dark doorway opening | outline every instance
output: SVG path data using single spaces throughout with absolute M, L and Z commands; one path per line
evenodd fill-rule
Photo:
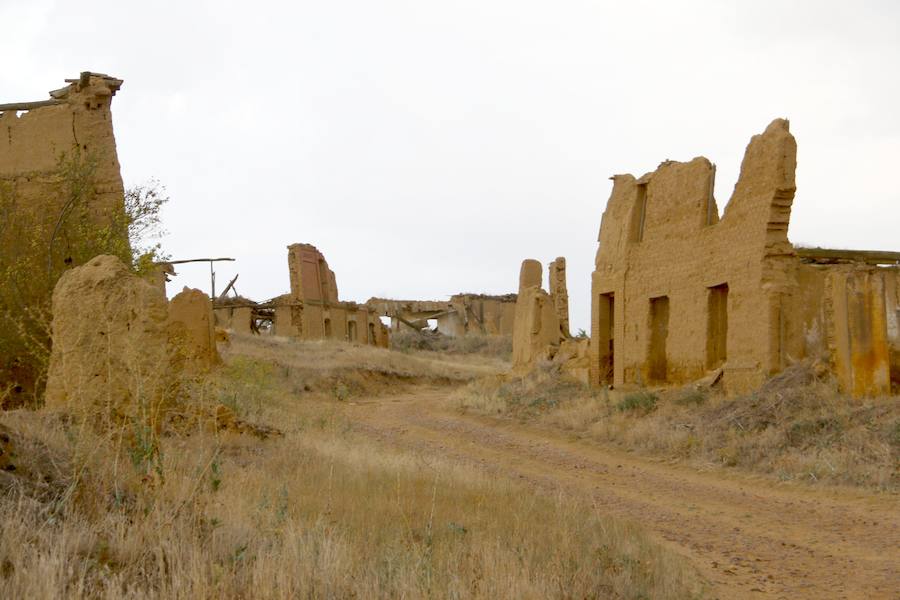
M 667 357 L 666 346 L 668 333 L 669 315 L 669 298 L 665 296 L 650 298 L 650 339 L 648 369 L 648 377 L 651 382 L 665 382 L 667 378 Z
M 715 369 L 723 365 L 727 359 L 727 331 L 728 325 L 727 304 L 729 287 L 726 283 L 708 288 L 708 309 L 707 330 L 706 365 L 709 370 Z
M 615 344 L 614 340 L 615 322 L 615 305 L 613 293 L 599 294 L 598 303 L 598 319 L 597 346 L 599 350 L 599 374 L 601 383 L 613 384 L 614 379 L 614 352 Z

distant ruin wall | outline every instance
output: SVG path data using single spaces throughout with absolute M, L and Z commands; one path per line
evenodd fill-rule
M 454 295 L 447 301 L 411 300 L 395 300 L 379 298 L 371 298 L 366 304 L 369 310 L 392 319 L 392 331 L 418 330 L 428 327 L 428 320 L 435 320 L 440 333 L 453 337 L 469 335 L 485 335 L 512 336 L 515 314 L 516 294 L 494 295 L 464 293 Z
M 374 346 L 387 347 L 389 334 L 376 313 L 364 305 L 339 301 L 335 274 L 329 267 L 322 253 L 311 244 L 293 244 L 288 247 L 288 263 L 291 289 L 291 293 L 275 298 L 272 302 L 274 309 L 273 334 L 308 340 L 337 340 Z
M 110 104 L 123 81 L 105 75 L 86 72 L 63 87 L 50 93 L 50 100 L 0 105 L 0 279 L 0 396 L 7 383 L 17 392 L 35 392 L 36 359 L 29 355 L 15 333 L 23 326 L 33 335 L 43 327 L 42 322 L 49 311 L 50 297 L 57 279 L 64 270 L 83 263 L 98 254 L 113 254 L 124 260 L 130 259 L 124 210 L 124 192 L 114 138 Z

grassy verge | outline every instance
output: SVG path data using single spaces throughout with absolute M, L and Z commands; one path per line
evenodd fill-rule
M 301 369 L 289 356 L 305 348 L 251 347 L 251 356 L 236 356 L 234 344 L 223 369 L 194 390 L 196 402 L 215 404 L 226 398 L 241 417 L 279 428 L 283 434 L 265 439 L 202 427 L 172 431 L 161 437 L 153 470 L 134 460 L 127 442 L 119 448 L 106 437 L 49 415 L 16 410 L 3 416 L 16 448 L 13 458 L 18 470 L 6 473 L 0 493 L 0 597 L 335 598 L 435 597 L 458 598 L 689 598 L 701 596 L 703 587 L 690 567 L 646 538 L 637 528 L 604 518 L 595 507 L 565 496 L 538 496 L 519 484 L 481 475 L 451 463 L 387 449 L 353 433 L 334 397 L 315 386 L 347 374 L 339 358 Z M 390 364 L 381 356 L 367 370 L 444 373 L 439 366 L 410 363 Z M 322 374 L 308 390 L 298 394 L 295 388 L 317 370 Z
M 832 382 L 817 376 L 808 365 L 797 365 L 753 394 L 735 398 L 691 387 L 673 390 L 642 390 L 625 393 L 590 390 L 563 378 L 549 366 L 518 380 L 496 376 L 469 383 L 455 394 L 462 409 L 526 419 L 576 433 L 590 439 L 613 443 L 626 449 L 690 461 L 705 466 L 714 465 L 762 473 L 784 480 L 848 485 L 887 491 L 900 490 L 900 396 L 858 401 L 837 393 Z

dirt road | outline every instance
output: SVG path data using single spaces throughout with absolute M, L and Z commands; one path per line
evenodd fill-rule
M 504 420 L 461 414 L 446 400 L 447 389 L 423 389 L 414 393 L 358 403 L 347 408 L 356 430 L 388 444 L 442 457 L 507 477 L 518 478 L 538 488 L 586 495 L 606 514 L 636 521 L 694 563 L 715 587 L 718 598 L 896 598 L 900 598 L 900 498 L 895 495 L 878 495 L 831 489 L 781 485 L 768 480 L 718 471 L 706 472 L 641 457 Z

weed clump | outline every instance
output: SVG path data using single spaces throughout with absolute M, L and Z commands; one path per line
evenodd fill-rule
M 436 352 L 450 354 L 466 355 L 473 354 L 502 358 L 507 360 L 511 357 L 512 349 L 512 341 L 511 336 L 500 336 L 471 334 L 462 336 L 448 336 L 439 332 L 406 330 L 391 335 L 391 349 L 407 353 L 417 351 Z
M 655 394 L 645 391 L 640 391 L 628 394 L 620 401 L 616 405 L 617 410 L 621 412 L 637 412 L 646 414 L 656 409 L 658 398 Z

